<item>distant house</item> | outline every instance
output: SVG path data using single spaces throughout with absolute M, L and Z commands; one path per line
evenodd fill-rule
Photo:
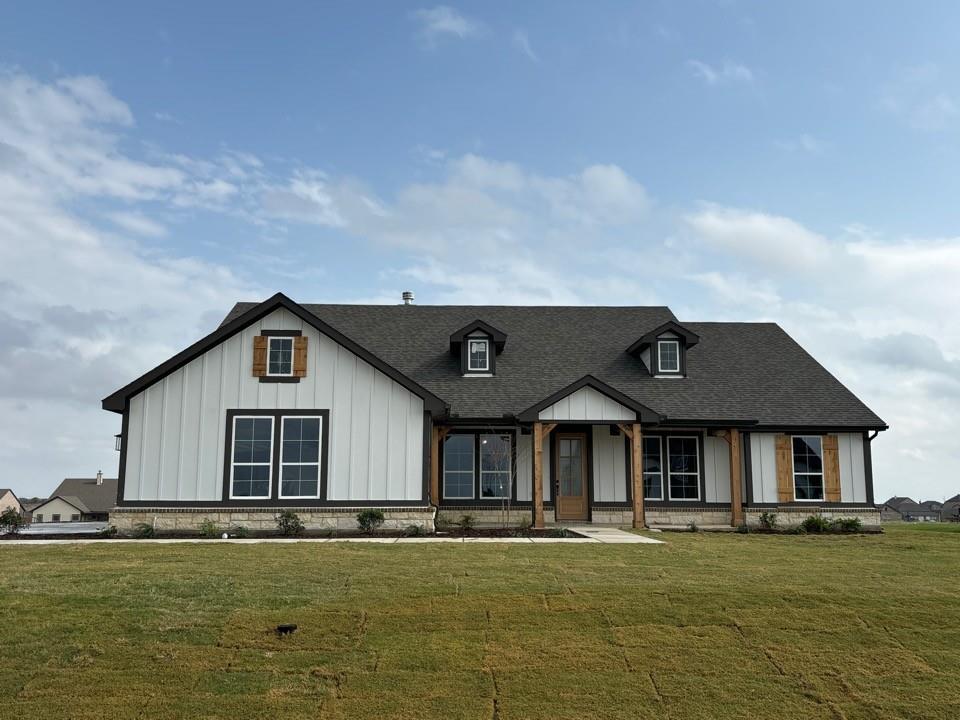
M 62 481 L 49 498 L 32 509 L 32 523 L 98 521 L 106 521 L 110 510 L 116 503 L 118 480 L 103 478 L 99 471 L 96 478 L 67 478 Z
M 14 509 L 22 515 L 24 512 L 24 508 L 21 502 L 10 488 L 0 488 L 0 513 L 2 513 L 9 509 Z
M 887 500 L 881 507 L 881 521 L 900 520 L 910 522 L 936 522 L 940 520 L 941 504 L 936 501 L 926 501 L 919 503 L 908 497 L 894 496 Z
M 940 509 L 940 522 L 960 522 L 960 493 L 948 499 L 944 502 Z

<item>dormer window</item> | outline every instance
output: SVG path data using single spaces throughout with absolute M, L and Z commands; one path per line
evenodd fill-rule
M 680 364 L 680 341 L 669 339 L 667 340 L 658 340 L 657 345 L 658 350 L 657 354 L 658 358 L 658 373 L 679 373 L 681 369 Z
M 293 376 L 293 337 L 268 337 L 268 359 L 267 376 Z
M 489 355 L 489 340 L 485 338 L 481 339 L 470 338 L 468 342 L 468 372 L 489 372 L 490 368 Z

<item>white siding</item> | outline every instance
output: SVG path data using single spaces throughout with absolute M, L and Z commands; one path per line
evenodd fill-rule
M 775 452 L 775 434 L 765 433 L 750 433 L 751 466 L 753 486 L 753 501 L 757 503 L 778 503 Z
M 226 413 L 227 409 L 326 409 L 330 410 L 328 446 L 328 499 L 347 501 L 376 500 L 421 500 L 423 484 L 423 400 L 360 358 L 282 308 L 215 347 L 130 399 L 124 496 L 125 500 L 157 500 L 206 501 L 222 499 Z M 265 329 L 300 329 L 308 339 L 308 373 L 299 383 L 261 383 L 251 373 L 253 337 Z
M 841 502 L 867 503 L 867 499 L 864 460 L 863 435 L 859 433 L 839 433 L 838 441 L 841 488 Z
M 516 469 L 517 501 L 532 501 L 532 435 L 524 435 L 518 432 L 516 436 Z
M 605 421 L 634 422 L 636 418 L 636 412 L 615 401 L 591 387 L 586 386 L 579 389 L 539 412 L 539 419 L 546 421 L 570 420 L 577 421 Z
M 705 501 L 727 503 L 731 502 L 730 493 L 730 452 L 728 443 L 722 438 L 707 435 L 704 440 L 704 451 Z
M 626 459 L 624 447 L 625 437 L 621 434 L 612 437 L 609 425 L 593 425 L 593 500 L 597 502 L 626 502 Z

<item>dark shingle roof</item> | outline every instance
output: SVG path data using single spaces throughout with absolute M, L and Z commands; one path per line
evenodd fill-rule
M 656 379 L 647 373 L 641 361 L 626 351 L 638 338 L 675 317 L 668 307 L 552 307 L 534 306 L 324 305 L 307 304 L 303 307 L 446 402 L 455 416 L 491 419 L 516 414 L 589 374 L 672 420 L 756 420 L 762 425 L 853 427 L 883 427 L 885 423 L 774 323 L 681 322 L 701 340 L 687 355 L 686 379 Z M 479 318 L 507 334 L 506 350 L 497 357 L 497 376 L 490 378 L 462 378 L 458 359 L 449 352 L 450 333 Z M 255 307 L 257 303 L 237 303 L 224 323 Z
M 98 486 L 95 478 L 68 478 L 63 480 L 50 497 L 58 496 L 74 504 L 73 499 L 77 500 L 83 505 L 78 507 L 85 512 L 96 513 L 102 513 L 107 512 L 115 506 L 117 501 L 118 479 L 103 478 L 102 484 Z

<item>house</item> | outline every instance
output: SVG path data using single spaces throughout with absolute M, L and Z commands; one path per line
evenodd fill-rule
M 0 514 L 10 509 L 16 510 L 19 514 L 24 515 L 24 508 L 21 502 L 17 497 L 13 490 L 8 488 L 0 488 Z
M 31 523 L 59 522 L 106 521 L 112 508 L 117 504 L 118 480 L 105 478 L 98 472 L 96 478 L 68 478 L 63 480 L 48 499 L 31 509 Z
M 940 522 L 960 522 L 960 493 L 946 500 L 940 508 Z
M 885 521 L 930 522 L 939 522 L 941 504 L 936 501 L 926 501 L 918 503 L 908 497 L 894 496 L 887 500 L 881 507 L 881 519 Z
M 888 426 L 779 327 L 771 323 L 680 322 L 667 307 L 420 306 L 326 305 L 301 305 L 280 294 L 260 303 L 238 303 L 216 330 L 103 400 L 103 408 L 122 415 L 118 497 L 110 520 L 123 530 L 139 522 L 155 522 L 158 528 L 195 528 L 208 517 L 253 528 L 272 527 L 277 509 L 293 507 L 310 527 L 353 527 L 357 508 L 382 507 L 389 526 L 433 525 L 433 507 L 448 515 L 471 514 L 479 521 L 528 518 L 538 527 L 551 522 L 663 525 L 756 523 L 763 511 L 781 512 L 781 523 L 816 513 L 860 518 L 867 526 L 880 523 L 873 497 L 871 441 Z

